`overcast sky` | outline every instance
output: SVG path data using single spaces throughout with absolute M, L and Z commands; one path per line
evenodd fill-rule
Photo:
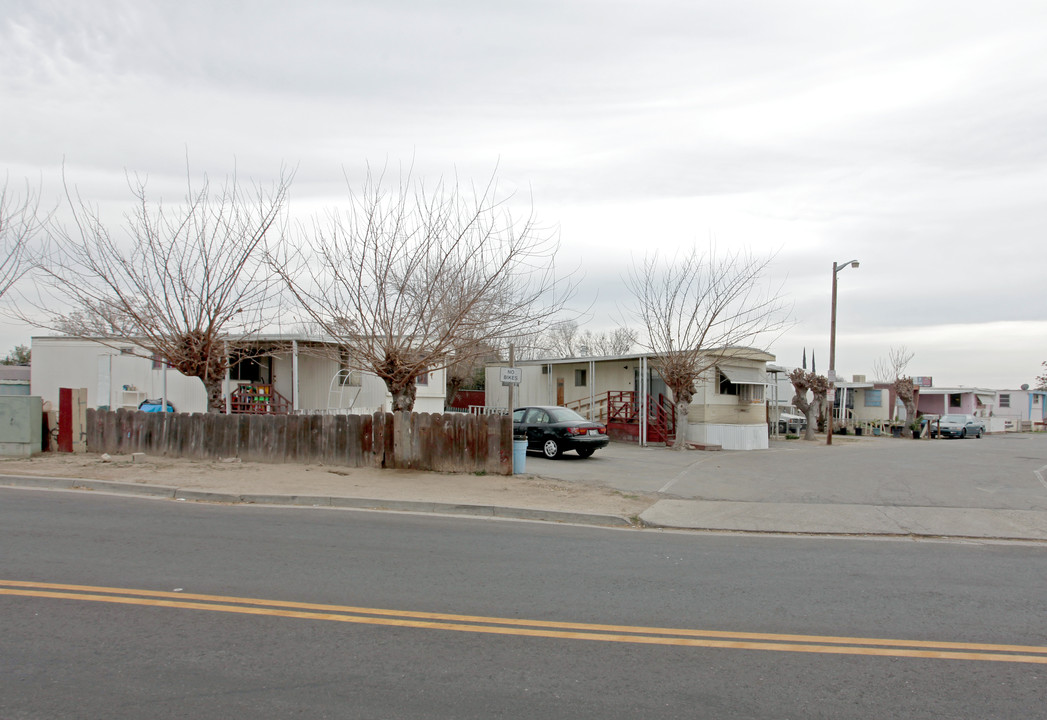
M 916 353 L 908 372 L 933 376 L 935 385 L 1011 388 L 1033 381 L 1047 355 L 1047 303 L 1044 242 L 1047 228 L 1047 1 L 878 0 L 874 2 L 743 0 L 493 2 L 476 0 L 300 2 L 0 0 L 0 172 L 19 182 L 27 176 L 52 192 L 61 167 L 84 195 L 102 202 L 128 197 L 124 171 L 147 173 L 152 187 L 177 187 L 188 157 L 195 171 L 270 181 L 284 164 L 298 167 L 292 194 L 295 208 L 321 207 L 344 194 L 344 176 L 371 164 L 413 163 L 416 175 L 487 179 L 496 169 L 500 185 L 530 198 L 542 223 L 558 228 L 562 248 L 556 265 L 584 272 L 575 304 L 590 307 L 592 329 L 613 328 L 624 296 L 622 276 L 646 251 L 672 252 L 695 242 L 776 254 L 771 281 L 784 285 L 796 325 L 768 348 L 783 365 L 799 365 L 804 347 L 827 371 L 832 262 L 859 259 L 862 266 L 839 273 L 837 368 L 841 375 L 872 374 L 874 359 L 903 344 Z M 38 331 L 6 323 L 0 326 L 1 353 Z

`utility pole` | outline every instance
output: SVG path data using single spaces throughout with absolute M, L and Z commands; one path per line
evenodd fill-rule
M 842 263 L 833 262 L 832 290 L 831 295 L 831 321 L 830 344 L 829 373 L 828 371 L 829 388 L 828 397 L 829 413 L 827 431 L 827 445 L 832 445 L 835 399 L 835 349 L 837 314 L 837 276 L 840 271 L 849 266 L 858 269 L 859 263 L 856 259 Z

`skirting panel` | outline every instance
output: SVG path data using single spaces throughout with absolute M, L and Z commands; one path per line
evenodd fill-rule
M 719 445 L 725 450 L 745 450 L 768 449 L 768 430 L 766 424 L 752 425 L 710 424 L 690 424 L 689 429 L 689 442 L 708 445 Z

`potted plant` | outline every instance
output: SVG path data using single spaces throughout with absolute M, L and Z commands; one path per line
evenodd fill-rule
M 922 423 L 920 418 L 914 418 L 910 425 L 913 435 L 913 439 L 920 439 L 921 432 L 922 428 Z

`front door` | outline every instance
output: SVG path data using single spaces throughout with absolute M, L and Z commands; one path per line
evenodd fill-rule
M 557 395 L 556 404 L 559 406 L 564 406 L 564 379 L 561 377 L 557 379 Z

